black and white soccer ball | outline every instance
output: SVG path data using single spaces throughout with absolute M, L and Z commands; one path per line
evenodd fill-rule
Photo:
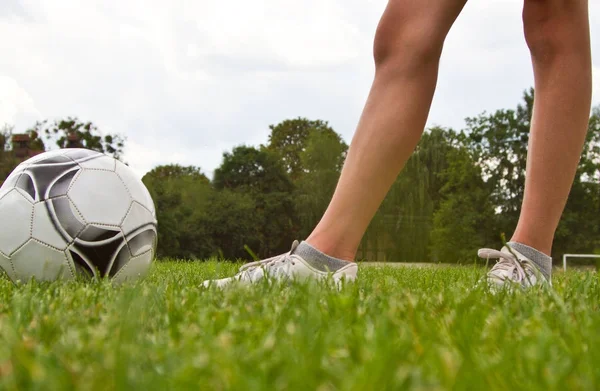
M 62 149 L 38 155 L 20 164 L 9 176 L 0 189 L 0 266 L 13 281 L 71 279 L 79 275 L 98 277 L 108 276 L 119 282 L 138 278 L 146 274 L 155 256 L 157 240 L 157 220 L 153 201 L 145 186 L 126 165 L 113 158 L 98 152 L 84 149 Z

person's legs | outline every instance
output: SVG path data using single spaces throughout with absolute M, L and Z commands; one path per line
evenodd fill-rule
M 336 189 L 331 202 L 323 217 L 306 242 L 329 256 L 345 260 L 353 260 L 364 233 L 386 194 L 418 142 L 424 129 L 436 85 L 439 60 L 446 35 L 467 0 L 390 0 L 377 29 L 374 46 L 376 71 L 372 88 L 353 139 Z
M 446 35 L 467 0 L 389 0 L 375 37 L 374 52 L 376 72 L 372 88 L 352 142 L 333 198 L 321 221 L 306 241 L 301 243 L 294 243 L 289 253 L 246 265 L 233 277 L 204 282 L 204 286 L 224 286 L 235 281 L 242 283 L 254 283 L 268 276 L 278 279 L 291 277 L 342 280 L 352 280 L 356 278 L 357 266 L 352 262 L 364 232 L 390 187 L 414 149 L 424 129 L 436 84 L 439 60 Z
M 523 15 L 525 38 L 530 49 L 535 79 L 535 93 L 529 145 L 524 195 L 519 221 L 513 237 L 506 247 L 500 251 L 489 249 L 481 249 L 478 254 L 483 258 L 498 258 L 499 260 L 488 274 L 488 281 L 497 286 L 503 286 L 507 280 L 527 287 L 551 281 L 552 260 L 550 256 L 554 235 L 567 200 L 580 157 L 587 129 L 591 106 L 591 57 L 587 0 L 525 0 Z
M 523 15 L 525 38 L 530 49 L 535 79 L 535 97 L 529 145 L 524 196 L 520 218 L 511 241 L 523 244 L 549 255 L 551 250 L 554 235 L 570 191 L 585 139 L 591 106 L 591 57 L 587 0 L 525 0 Z

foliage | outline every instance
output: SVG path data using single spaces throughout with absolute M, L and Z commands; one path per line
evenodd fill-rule
M 224 153 L 222 164 L 215 170 L 213 182 L 214 186 L 217 190 L 227 190 L 249 196 L 254 204 L 254 208 L 245 218 L 255 226 L 252 236 L 246 237 L 246 244 L 238 243 L 236 248 L 220 248 L 224 253 L 228 251 L 235 251 L 236 257 L 239 248 L 245 244 L 250 247 L 252 251 L 263 257 L 267 257 L 287 250 L 294 237 L 294 224 L 295 216 L 292 198 L 294 186 L 277 155 L 265 148 L 258 149 L 253 147 L 238 146 L 230 153 Z
M 501 247 L 501 233 L 509 237 L 516 224 L 522 202 L 527 148 L 534 93 L 528 89 L 523 96 L 523 102 L 513 110 L 503 109 L 466 119 L 466 128 L 458 132 L 448 128 L 436 127 L 426 130 L 415 151 L 394 183 L 366 232 L 359 248 L 358 258 L 370 260 L 472 262 L 479 246 Z M 323 121 L 298 118 L 272 126 L 268 147 L 239 146 L 223 155 L 223 162 L 215 171 L 210 202 L 196 205 L 186 212 L 176 197 L 170 204 L 180 212 L 164 213 L 164 225 L 208 236 L 188 242 L 205 243 L 202 252 L 198 249 L 191 252 L 196 256 L 218 253 L 229 257 L 250 259 L 243 246 L 248 246 L 262 258 L 287 251 L 290 242 L 296 238 L 302 239 L 308 236 L 326 209 L 334 192 L 348 148 L 340 136 Z M 600 249 L 600 227 L 591 216 L 600 213 L 600 107 L 592 113 L 585 146 L 572 190 L 556 235 L 553 256 L 558 259 L 564 252 L 590 252 Z M 188 219 L 181 214 L 195 215 L 188 225 L 180 223 Z M 179 255 L 183 253 L 169 251 L 162 254 Z M 219 227 L 217 232 L 211 231 L 215 225 Z M 218 219 L 217 211 L 222 214 L 222 220 Z M 166 247 L 170 240 L 162 241 Z
M 524 103 L 518 105 L 516 110 L 499 110 L 492 114 L 482 114 L 475 118 L 467 119 L 466 139 L 467 145 L 482 170 L 482 175 L 491 191 L 490 199 L 497 213 L 490 224 L 498 236 L 501 232 L 509 235 L 516 226 L 523 198 L 530 120 L 532 114 L 534 93 L 532 89 L 524 93 Z M 600 247 L 599 227 L 595 219 L 588 216 L 600 213 L 600 108 L 595 108 L 590 118 L 587 136 L 573 186 L 562 218 L 556 233 L 552 256 L 556 259 L 566 252 L 590 252 Z
M 112 156 L 120 160 L 123 156 L 125 138 L 117 134 L 109 134 L 103 135 L 92 122 L 82 122 L 76 118 L 70 117 L 52 122 L 47 120 L 35 122 L 34 126 L 24 132 L 30 136 L 27 146 L 30 151 L 46 151 L 46 146 L 42 137 L 45 137 L 47 141 L 54 144 L 60 148 L 80 147 L 98 151 Z M 8 175 L 20 162 L 15 156 L 12 146 L 12 136 L 14 128 L 5 124 L 0 130 L 0 185 Z
M 169 165 L 157 167 L 145 176 L 144 180 L 156 202 L 159 225 L 159 255 L 200 259 L 210 256 L 250 259 L 252 252 L 263 258 L 287 251 L 292 240 L 306 238 L 320 220 L 335 190 L 348 147 L 340 135 L 324 121 L 299 117 L 271 125 L 268 143 L 259 147 L 240 145 L 224 153 L 222 162 L 211 180 L 196 167 Z M 515 109 L 501 109 L 466 119 L 465 128 L 459 131 L 441 127 L 427 128 L 415 151 L 394 183 L 367 230 L 359 248 L 358 258 L 373 260 L 471 262 L 477 248 L 482 246 L 501 247 L 501 233 L 509 237 L 517 222 L 522 201 L 534 92 L 529 88 Z M 600 107 L 593 110 L 589 123 L 589 130 L 570 196 L 556 234 L 552 256 L 557 260 L 566 252 L 600 252 L 600 226 L 594 217 L 600 214 Z M 73 117 L 53 122 L 41 121 L 29 130 L 31 149 L 44 150 L 42 135 L 60 147 L 84 146 L 122 158 L 124 139 L 118 135 L 102 135 L 94 124 Z M 19 163 L 11 149 L 12 128 L 5 126 L 0 132 L 0 181 Z
M 276 155 L 265 149 L 258 149 L 253 147 L 243 146 L 239 146 L 234 148 L 231 153 L 227 152 L 223 154 L 223 163 L 215 170 L 213 182 L 217 189 L 226 189 L 258 193 L 284 192 L 293 190 L 293 185 Z
M 8 176 L 21 161 L 22 159 L 17 158 L 13 149 L 13 141 L 12 137 L 14 133 L 14 127 L 6 124 L 0 129 L 0 186 Z M 45 147 L 43 141 L 40 136 L 39 133 L 34 130 L 29 130 L 25 133 L 29 135 L 29 140 L 27 143 L 27 148 L 32 151 L 44 151 Z
M 554 291 L 501 292 L 493 295 L 478 281 L 484 276 L 484 269 L 460 267 L 431 268 L 361 267 L 359 280 L 340 289 L 322 284 L 301 283 L 230 287 L 226 291 L 199 287 L 203 279 L 230 276 L 239 265 L 226 262 L 195 263 L 168 261 L 157 263 L 146 281 L 115 286 L 106 281 L 14 284 L 0 277 L 0 390 L 179 390 L 196 389 L 227 390 L 533 390 L 592 390 L 600 388 L 600 350 L 592 347 L 600 345 L 600 285 L 597 273 L 581 272 L 557 273 L 554 279 Z
M 527 157 L 527 150 L 533 105 L 534 91 L 531 89 L 523 95 L 524 104 L 519 104 L 516 110 L 509 110 L 501 109 L 491 114 L 483 113 L 476 117 L 466 119 L 466 130 L 468 146 L 482 168 L 482 174 L 492 191 L 491 198 L 493 205 L 501 211 L 501 217 L 497 219 L 495 227 L 496 231 L 509 233 L 516 227 L 522 202 L 525 179 L 525 172 Z
M 394 183 L 369 227 L 362 242 L 359 257 L 371 260 L 418 261 L 426 261 L 430 259 L 429 251 L 434 212 L 441 201 L 441 190 L 445 182 L 443 175 L 449 164 L 448 154 L 454 150 L 458 136 L 453 130 L 436 127 L 425 132 L 415 151 Z
M 489 245 L 490 239 L 488 235 L 495 234 L 488 229 L 493 220 L 494 212 L 490 199 L 489 189 L 482 179 L 480 167 L 475 164 L 468 150 L 464 146 L 451 151 L 446 158 L 450 165 L 441 173 L 445 183 L 440 192 L 443 197 L 439 207 L 434 214 L 433 229 L 431 233 L 432 249 L 432 259 L 438 261 L 471 260 L 475 258 L 478 249 L 486 245 L 497 247 L 498 243 Z
M 312 229 L 316 225 L 327 208 L 336 186 L 348 147 L 342 140 L 340 135 L 334 132 L 311 131 L 308 135 L 305 148 L 299 155 L 303 171 L 296 180 L 297 187 L 295 197 L 295 206 L 300 225 L 299 237 L 307 237 Z
M 256 200 L 249 194 L 225 189 L 217 192 L 213 191 L 210 195 L 208 206 L 198 226 L 204 227 L 203 231 L 212 239 L 213 253 L 228 259 L 249 259 L 250 255 L 246 251 L 244 246 L 248 246 L 252 249 L 260 249 L 261 241 L 261 225 L 257 224 L 257 220 L 263 217 L 257 213 Z
M 199 181 L 207 184 L 211 181 L 202 172 L 200 168 L 193 166 L 183 166 L 176 164 L 165 165 L 157 166 L 148 173 L 147 172 L 148 177 L 158 181 L 163 180 L 168 180 L 178 178 L 185 178 Z
M 205 211 L 209 209 L 209 201 L 213 191 L 207 178 L 197 167 L 184 167 L 177 165 L 158 166 L 145 175 L 142 180 L 148 189 L 155 203 L 158 223 L 158 254 L 162 256 L 183 257 L 193 258 L 211 256 L 214 250 L 214 245 L 205 225 L 201 223 Z
M 62 148 L 79 147 L 93 150 L 108 154 L 119 160 L 123 158 L 123 151 L 125 142 L 125 138 L 118 134 L 103 134 L 93 122 L 84 122 L 75 117 L 68 117 L 68 118 L 50 122 L 47 120 L 37 122 L 31 130 L 35 131 L 39 134 L 44 134 L 47 140 Z
M 14 127 L 7 124 L 4 124 L 0 129 L 0 154 L 2 154 L 6 151 L 9 151 L 11 148 L 10 140 L 14 129 Z
M 270 125 L 271 132 L 269 139 L 268 148 L 279 156 L 285 169 L 293 180 L 298 179 L 305 169 L 303 165 L 301 154 L 305 151 L 309 137 L 311 133 L 324 133 L 339 138 L 339 135 L 330 127 L 326 121 L 316 120 L 310 120 L 300 117 L 298 118 L 284 121 L 276 125 Z
M 600 248 L 600 224 L 598 224 L 598 216 L 600 216 L 600 107 L 595 107 L 590 119 L 583 152 L 565 210 L 556 233 L 553 252 L 558 256 L 565 253 L 589 253 Z
M 11 144 L 10 142 L 13 130 L 13 127 L 5 124 L 0 130 L 0 187 L 8 176 L 14 169 L 18 164 L 17 160 L 16 160 L 11 152 Z

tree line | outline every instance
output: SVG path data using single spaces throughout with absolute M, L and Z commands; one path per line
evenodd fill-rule
M 103 134 L 92 122 L 84 122 L 75 117 L 69 117 L 64 119 L 52 121 L 45 120 L 36 122 L 33 126 L 21 133 L 27 135 L 27 139 L 23 148 L 28 155 L 44 152 L 49 144 L 59 148 L 75 147 L 91 149 L 108 154 L 120 160 L 123 155 L 125 138 L 118 134 Z M 29 156 L 20 156 L 16 150 L 13 140 L 14 127 L 6 124 L 0 128 L 0 186 L 10 173 L 21 161 Z
M 270 127 L 271 132 L 266 144 L 258 146 L 238 146 L 224 156 L 211 181 L 196 167 L 165 166 L 154 169 L 143 178 L 157 203 L 162 235 L 161 254 L 165 256 L 202 259 L 212 255 L 231 258 L 267 257 L 287 250 L 293 238 L 306 238 L 324 212 L 336 186 L 348 146 L 327 122 L 296 118 Z M 509 236 L 516 225 L 523 196 L 526 156 L 534 91 L 529 89 L 515 109 L 503 109 L 466 119 L 465 127 L 459 131 L 442 127 L 427 129 L 416 150 L 395 182 L 369 227 L 359 249 L 358 258 L 378 261 L 406 261 L 473 262 L 477 249 L 484 246 L 502 247 L 502 234 Z M 600 109 L 596 108 L 590 118 L 587 139 L 567 206 L 556 235 L 553 255 L 557 260 L 565 252 L 600 252 Z
M 170 165 L 158 166 L 142 178 L 154 198 L 159 224 L 159 257 L 204 259 L 214 256 L 226 259 L 250 259 L 263 258 L 287 251 L 292 241 L 307 236 L 323 214 L 335 189 L 348 147 L 341 137 L 326 121 L 295 118 L 270 126 L 270 134 L 266 144 L 257 146 L 240 145 L 223 154 L 222 162 L 210 179 L 197 167 Z M 358 258 L 374 261 L 405 262 L 473 262 L 478 247 L 502 247 L 502 234 L 509 236 L 516 225 L 523 195 L 526 155 L 534 91 L 530 89 L 524 93 L 522 102 L 514 109 L 502 109 L 466 119 L 464 129 L 434 127 L 426 130 L 414 153 L 397 179 L 369 227 L 359 249 Z M 563 253 L 600 252 L 600 107 L 591 113 L 585 146 L 566 208 L 556 234 L 552 257 L 558 260 Z M 59 141 L 74 127 L 83 131 L 82 138 L 95 140 L 86 146 L 121 158 L 124 140 L 117 135 L 101 136 L 94 126 L 79 128 L 77 119 L 70 119 L 72 125 L 38 124 L 30 131 L 44 135 L 63 147 Z M 0 157 L 3 168 L 10 148 L 8 143 Z

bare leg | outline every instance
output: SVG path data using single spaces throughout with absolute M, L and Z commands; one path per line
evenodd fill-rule
M 390 0 L 378 27 L 375 39 L 374 52 L 376 71 L 374 82 L 351 146 L 335 192 L 331 202 L 322 219 L 307 240 L 310 245 L 333 257 L 352 261 L 368 225 L 395 179 L 413 151 L 424 129 L 436 85 L 439 60 L 446 35 L 467 0 Z
M 591 59 L 587 0 L 525 0 L 523 15 L 525 35 L 531 54 L 535 79 L 535 97 L 527 164 L 527 171 L 523 203 L 520 218 L 512 240 L 532 247 L 546 254 L 550 254 L 555 231 L 566 203 L 580 157 L 586 134 L 591 105 Z

